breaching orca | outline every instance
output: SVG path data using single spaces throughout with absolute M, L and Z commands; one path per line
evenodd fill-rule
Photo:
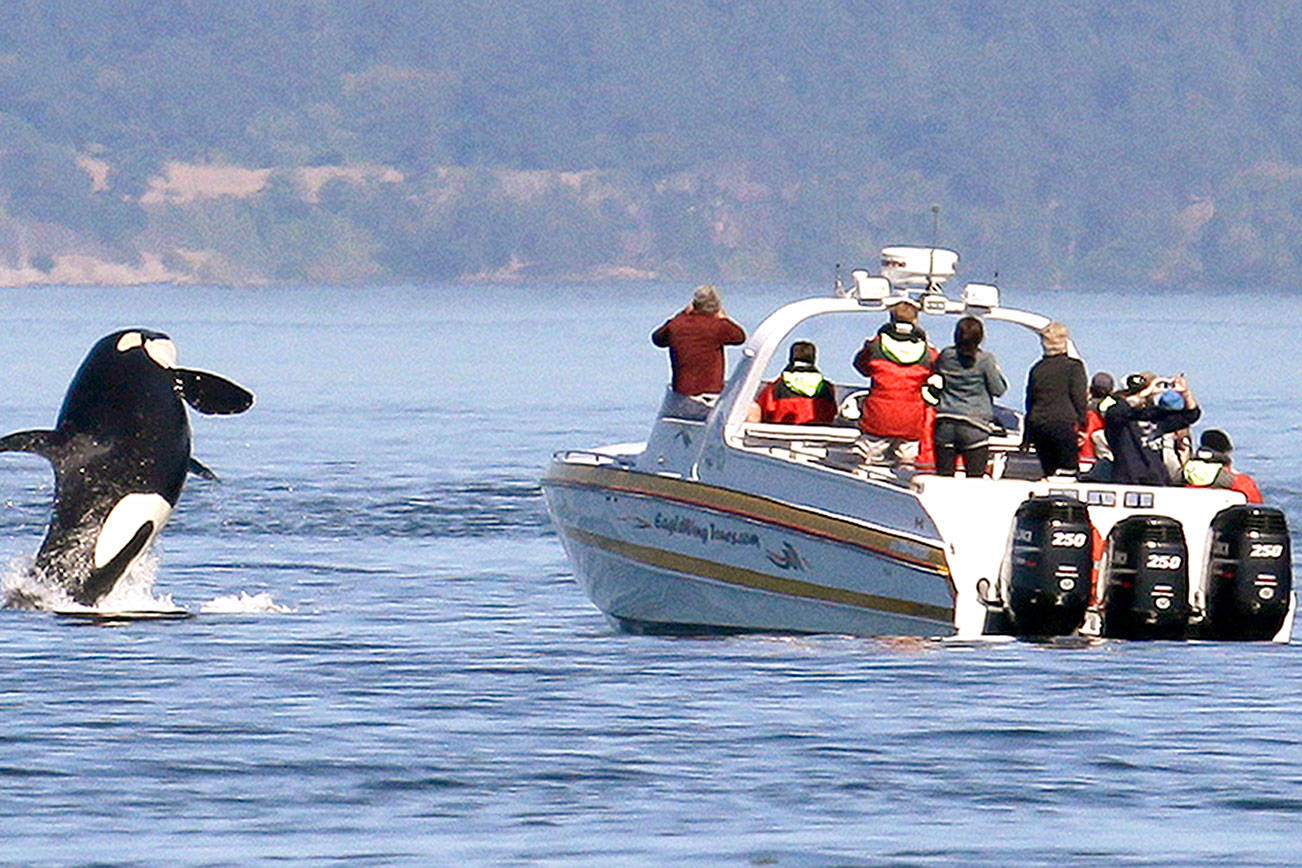
M 22 431 L 0 438 L 0 451 L 28 452 L 44 456 L 54 465 L 55 481 L 53 515 L 33 567 L 42 579 L 62 585 L 74 601 L 90 607 L 103 597 L 145 552 L 170 515 L 180 495 L 187 471 L 213 479 L 212 472 L 190 457 L 190 431 L 184 401 L 203 414 L 235 414 L 249 409 L 254 396 L 242 387 L 215 374 L 175 367 L 177 349 L 165 333 L 131 328 L 108 335 L 94 345 L 71 382 L 53 430 Z

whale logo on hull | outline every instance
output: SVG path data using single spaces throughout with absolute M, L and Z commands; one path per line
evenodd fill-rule
M 58 583 L 76 603 L 91 606 L 104 597 L 148 549 L 176 506 L 187 472 L 215 480 L 213 473 L 190 456 L 191 439 L 185 403 L 204 414 L 234 414 L 246 411 L 254 402 L 251 392 L 216 374 L 176 367 L 176 345 L 163 333 L 131 328 L 108 335 L 94 345 L 73 378 L 53 429 L 22 431 L 0 438 L 0 450 L 39 454 L 51 462 L 56 480 L 51 521 L 32 568 L 45 583 Z M 10 606 L 32 601 L 20 598 L 5 601 Z

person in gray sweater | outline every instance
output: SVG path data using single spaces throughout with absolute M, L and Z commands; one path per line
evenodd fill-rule
M 954 476 L 957 454 L 963 456 L 966 477 L 984 476 L 989 451 L 988 438 L 995 425 L 993 399 L 1006 392 L 1008 384 L 994 355 L 979 349 L 985 333 L 981 319 L 968 316 L 960 319 L 955 328 L 954 345 L 941 350 L 935 366 L 935 372 L 927 387 L 936 401 L 934 440 L 937 475 Z

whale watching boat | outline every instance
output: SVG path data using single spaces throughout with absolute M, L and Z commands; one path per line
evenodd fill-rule
M 742 357 L 706 419 L 680 418 L 667 399 L 645 442 L 557 452 L 541 480 L 548 508 L 583 591 L 620 628 L 642 632 L 752 631 L 941 637 L 1082 635 L 1142 639 L 1289 640 L 1295 608 L 1287 520 L 1280 509 L 1246 503 L 1244 494 L 1226 489 L 1115 484 L 1065 476 L 1042 478 L 1033 456 L 1020 451 L 1022 414 L 997 407 L 1002 429 L 991 436 L 989 475 L 978 478 L 936 476 L 923 468 L 865 464 L 851 448 L 859 433 L 853 418 L 864 385 L 836 385 L 843 413 L 830 425 L 783 425 L 748 421 L 748 409 L 765 383 L 765 371 L 796 328 L 814 318 L 849 318 L 858 335 L 874 331 L 887 307 L 908 295 L 929 318 L 968 316 L 1025 327 L 1034 338 L 1050 318 L 1003 306 L 996 285 L 968 282 L 955 300 L 944 293 L 944 281 L 956 271 L 958 254 L 940 247 L 894 247 L 883 250 L 881 276 L 858 268 L 831 296 L 794 301 L 769 314 L 743 347 Z

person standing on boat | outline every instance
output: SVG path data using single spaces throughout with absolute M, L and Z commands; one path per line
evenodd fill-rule
M 1184 465 L 1182 473 L 1185 484 L 1190 487 L 1205 487 L 1235 490 L 1244 494 L 1248 503 L 1263 503 L 1263 498 L 1255 481 L 1249 475 L 1233 471 L 1230 454 L 1234 447 L 1228 434 L 1218 429 L 1208 429 L 1201 435 L 1198 449 Z
M 1034 447 L 1045 477 L 1061 473 L 1075 476 L 1079 468 L 1079 433 L 1087 429 L 1087 405 L 1085 365 L 1079 359 L 1068 356 L 1069 332 L 1065 324 L 1054 321 L 1039 331 L 1044 355 L 1029 371 L 1027 384 L 1024 444 Z
M 953 345 L 941 351 L 935 364 L 935 373 L 927 382 L 925 394 L 935 394 L 936 412 L 934 441 L 936 473 L 945 476 L 954 476 L 957 455 L 963 456 L 966 477 L 979 477 L 985 474 L 989 448 L 989 436 L 996 424 L 993 400 L 1007 390 L 1008 384 L 994 356 L 980 349 L 985 330 L 980 319 L 966 315 L 956 323 Z
M 1201 412 L 1184 376 L 1163 380 L 1148 372 L 1128 375 L 1125 388 L 1104 415 L 1106 439 L 1113 454 L 1112 483 L 1164 486 L 1172 484 L 1163 457 L 1164 435 L 1193 425 L 1201 417 Z M 1170 396 L 1171 392 L 1181 397 L 1178 406 Z
M 1088 389 L 1086 420 L 1085 428 L 1079 439 L 1080 446 L 1079 457 L 1082 462 L 1092 464 L 1100 457 L 1094 434 L 1103 430 L 1103 414 L 1113 401 L 1112 394 L 1115 389 L 1114 377 L 1107 371 L 1100 371 L 1093 374 Z
M 671 387 L 661 411 L 662 415 L 693 419 L 705 419 L 724 385 L 724 346 L 742 344 L 746 339 L 745 330 L 723 312 L 719 290 L 710 284 L 696 287 L 692 300 L 685 309 L 667 321 L 651 334 L 653 345 L 669 349 L 672 374 Z
M 790 346 L 788 363 L 781 376 L 765 386 L 752 406 L 748 421 L 788 424 L 830 424 L 838 412 L 833 384 L 824 377 L 816 366 L 816 346 L 810 341 L 796 341 Z
M 853 448 L 870 463 L 882 463 L 889 460 L 911 465 L 917 459 L 922 439 L 928 435 L 927 408 L 920 389 L 932 373 L 938 352 L 927 341 L 925 333 L 917 324 L 920 304 L 910 297 L 893 302 L 889 308 L 891 319 L 858 351 L 853 363 L 856 370 L 871 380 L 870 390 L 862 405 L 859 426 L 861 433 Z

